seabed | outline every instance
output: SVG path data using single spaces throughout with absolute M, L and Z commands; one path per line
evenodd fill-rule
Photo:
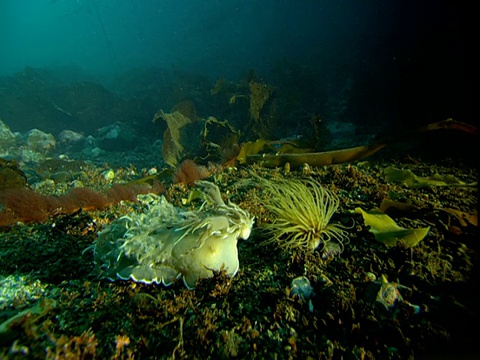
M 477 223 L 478 190 L 476 186 L 461 186 L 442 183 L 413 186 L 387 178 L 385 169 L 393 167 L 411 171 L 419 178 L 452 176 L 463 184 L 474 184 L 478 178 L 477 168 L 448 159 L 435 163 L 413 158 L 404 157 L 395 161 L 376 159 L 361 162 L 290 170 L 285 168 L 267 169 L 258 165 L 240 166 L 217 172 L 206 179 L 217 184 L 224 196 L 256 217 L 253 233 L 248 240 L 238 242 L 240 267 L 236 277 L 228 277 L 224 271 L 216 272 L 213 277 L 200 280 L 194 290 L 187 289 L 180 279 L 169 287 L 118 280 L 114 282 L 96 277 L 91 247 L 103 225 L 134 210 L 137 204 L 126 201 L 103 209 L 55 215 L 44 223 L 19 223 L 3 228 L 0 234 L 0 357 L 8 359 L 25 358 L 73 359 L 180 358 L 238 358 L 283 359 L 297 358 L 400 359 L 437 356 L 455 358 L 477 354 L 479 310 L 477 297 L 479 284 L 478 254 L 480 245 Z M 264 207 L 255 200 L 255 186 L 244 181 L 251 178 L 252 171 L 259 176 L 270 179 L 312 179 L 339 196 L 340 204 L 331 221 L 346 227 L 349 239 L 342 252 L 319 248 L 314 251 L 286 251 L 267 242 L 260 226 L 270 220 Z M 370 210 L 380 207 L 400 226 L 407 229 L 430 228 L 428 235 L 414 246 L 406 246 L 401 239 L 392 246 L 379 243 L 354 208 Z M 193 187 L 183 184 L 166 184 L 164 193 L 173 205 L 192 209 L 200 205 L 195 201 L 185 204 Z M 106 180 L 104 165 L 83 165 L 85 186 L 101 191 L 110 186 Z M 130 182 L 141 170 L 127 166 L 115 169 L 115 182 Z M 307 277 L 310 289 L 299 293 L 294 279 Z

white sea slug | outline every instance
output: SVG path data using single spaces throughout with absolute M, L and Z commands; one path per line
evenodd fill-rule
M 99 235 L 94 246 L 95 263 L 99 266 L 103 276 L 112 280 L 119 279 L 126 280 L 131 279 L 135 281 L 149 284 L 153 283 L 169 285 L 177 278 L 182 277 L 187 288 L 192 289 L 198 279 L 211 277 L 214 271 L 225 270 L 230 277 L 237 273 L 239 266 L 237 247 L 237 239 L 247 239 L 250 235 L 253 224 L 253 218 L 249 213 L 232 203 L 225 204 L 216 185 L 206 181 L 200 181 L 196 184 L 202 187 L 207 200 L 198 211 L 182 211 L 171 204 L 163 196 L 149 195 L 138 196 L 140 200 L 146 207 L 142 213 L 135 213 L 112 221 Z

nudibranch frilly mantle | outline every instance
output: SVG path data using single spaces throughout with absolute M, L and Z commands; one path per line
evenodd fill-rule
M 230 277 L 237 273 L 239 266 L 237 247 L 237 239 L 247 239 L 250 235 L 254 219 L 249 213 L 231 202 L 227 204 L 223 201 L 218 186 L 208 181 L 198 181 L 197 185 L 202 187 L 207 199 L 198 211 L 182 211 L 168 202 L 164 196 L 142 195 L 138 198 L 146 207 L 142 213 L 135 213 L 116 219 L 100 232 L 94 246 L 94 254 L 95 262 L 100 269 L 103 276 L 111 280 L 121 279 L 126 280 L 131 279 L 135 281 L 149 284 L 153 283 L 169 285 L 177 278 L 182 277 L 187 288 L 192 289 L 198 279 L 211 277 L 214 271 L 225 270 Z

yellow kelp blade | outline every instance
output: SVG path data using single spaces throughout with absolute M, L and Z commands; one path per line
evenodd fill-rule
M 263 151 L 264 151 L 267 146 L 268 141 L 261 139 L 259 139 L 254 142 L 250 141 L 242 144 L 239 154 L 237 155 L 237 159 L 241 165 L 247 163 L 247 159 L 253 155 L 256 155 Z
M 312 166 L 322 166 L 359 160 L 370 156 L 385 146 L 385 144 L 372 144 L 374 145 L 361 146 L 353 148 L 315 153 L 287 153 L 265 154 L 258 154 L 246 155 L 246 162 L 249 163 L 260 162 L 263 166 L 270 167 L 277 167 L 282 166 L 289 162 L 292 167 L 299 167 L 306 163 Z
M 360 208 L 356 208 L 354 212 L 361 214 L 366 225 L 370 226 L 370 230 L 374 235 L 376 240 L 383 243 L 387 246 L 395 246 L 401 240 L 406 247 L 412 247 L 416 245 L 425 238 L 431 227 L 415 229 L 406 229 L 396 224 L 394 220 L 384 213 L 377 210 L 367 212 Z
M 184 152 L 184 148 L 181 142 L 180 135 L 180 129 L 186 125 L 192 123 L 191 119 L 184 115 L 179 111 L 175 111 L 172 113 L 165 113 L 161 110 L 153 117 L 153 122 L 156 122 L 162 119 L 166 122 L 168 127 L 164 133 L 164 142 L 162 146 L 162 152 L 165 163 L 175 167 L 178 165 L 178 161 L 182 158 Z
M 383 243 L 387 246 L 396 246 L 398 241 L 402 241 L 405 245 L 405 247 L 412 247 L 416 245 L 425 238 L 431 228 L 429 227 L 425 228 L 413 229 L 405 229 L 401 230 L 375 234 L 376 240 Z
M 430 124 L 423 127 L 399 133 L 380 140 L 376 143 L 368 145 L 345 149 L 322 152 L 306 152 L 301 149 L 289 150 L 287 152 L 280 150 L 273 152 L 265 152 L 265 150 L 273 150 L 263 146 L 272 144 L 273 143 L 262 139 L 258 142 L 251 142 L 243 146 L 237 159 L 242 164 L 259 163 L 267 167 L 274 167 L 285 166 L 288 162 L 291 167 L 299 167 L 305 164 L 312 166 L 321 166 L 356 161 L 369 157 L 387 145 L 393 143 L 401 141 L 408 141 L 416 134 L 423 133 L 435 130 L 458 130 L 469 133 L 474 136 L 478 136 L 478 130 L 475 126 L 465 123 L 457 122 L 450 118 L 446 120 Z M 438 179 L 432 178 L 430 181 L 438 183 Z M 451 179 L 447 179 L 448 186 L 454 186 L 450 184 Z M 469 184 L 465 185 L 461 184 L 456 186 L 474 186 Z

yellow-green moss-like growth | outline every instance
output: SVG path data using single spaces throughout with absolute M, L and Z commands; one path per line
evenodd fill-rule
M 288 251 L 295 250 L 312 251 L 318 247 L 323 247 L 328 241 L 336 241 L 343 250 L 343 243 L 348 239 L 347 232 L 339 225 L 329 223 L 332 216 L 339 207 L 339 199 L 335 194 L 321 186 L 321 184 L 313 180 L 278 180 L 272 181 L 260 179 L 263 190 L 259 198 L 273 218 L 272 222 L 264 225 L 265 230 L 272 236 L 266 242 L 277 244 L 281 248 Z

